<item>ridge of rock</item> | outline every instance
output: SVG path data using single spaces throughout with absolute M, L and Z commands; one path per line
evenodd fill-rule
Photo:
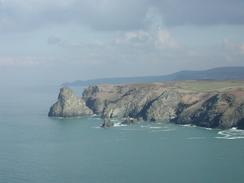
M 190 85 L 192 88 L 188 87 L 189 83 L 175 82 L 177 83 L 163 83 L 141 84 L 115 85 L 103 85 L 91 86 L 85 89 L 81 97 L 75 96 L 71 90 L 66 88 L 61 89 L 57 102 L 50 108 L 49 116 L 55 116 L 68 117 L 95 114 L 100 115 L 104 120 L 103 127 L 113 127 L 112 118 L 121 119 L 125 123 L 129 124 L 134 123 L 139 120 L 163 122 L 170 122 L 180 124 L 191 124 L 211 128 L 218 128 L 225 129 L 235 127 L 242 129 L 244 129 L 244 89 L 238 85 L 235 87 L 206 90 L 201 89 L 199 90 L 193 89 L 196 84 Z M 207 84 L 211 85 L 211 82 L 207 83 L 203 83 L 203 87 Z

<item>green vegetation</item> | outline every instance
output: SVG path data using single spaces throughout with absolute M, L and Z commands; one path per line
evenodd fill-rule
M 176 84 L 179 87 L 186 90 L 190 90 L 202 92 L 215 91 L 224 91 L 235 88 L 239 88 L 244 89 L 244 82 L 243 80 L 237 81 L 239 80 L 231 81 L 233 80 L 219 81 L 211 81 L 207 80 L 209 81 L 183 81 Z

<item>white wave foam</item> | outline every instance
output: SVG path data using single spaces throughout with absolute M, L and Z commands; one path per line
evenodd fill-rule
M 118 123 L 114 123 L 114 127 L 125 127 L 129 125 Z
M 142 125 L 139 127 L 144 128 L 148 128 L 150 126 L 148 125 Z
M 152 129 L 161 129 L 163 127 L 157 126 L 152 126 L 148 128 Z
M 198 127 L 195 125 L 189 124 L 185 124 L 180 126 L 187 127 Z
M 95 127 L 91 127 L 97 129 L 103 128 L 101 126 L 97 126 Z
M 230 140 L 239 139 L 244 139 L 244 130 L 240 130 L 236 128 L 232 128 L 228 130 L 219 131 L 218 134 L 219 135 L 221 135 L 216 137 L 216 138 L 221 139 L 226 139 Z
M 206 130 L 214 130 L 211 128 L 203 128 Z

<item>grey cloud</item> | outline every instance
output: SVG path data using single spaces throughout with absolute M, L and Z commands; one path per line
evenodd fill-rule
M 109 30 L 117 30 L 138 29 L 143 26 L 143 21 L 148 9 L 151 5 L 149 0 L 133 0 L 135 1 L 127 0 L 106 0 L 108 1 L 103 0 L 101 1 L 91 0 L 87 3 L 84 3 L 84 1 L 77 3 L 79 8 L 80 16 L 83 21 L 91 26 L 96 29 Z
M 145 20 L 148 12 L 151 8 L 157 9 L 158 13 L 166 25 L 171 26 L 188 24 L 199 25 L 228 24 L 244 24 L 244 0 L 204 0 L 150 0 L 71 0 L 67 1 L 63 0 L 54 0 L 50 1 L 46 0 L 24 0 L 26 1 L 11 0 L 7 1 L 0 1 L 0 30 L 29 30 L 34 29 L 51 24 L 61 24 L 74 23 L 91 27 L 98 30 L 131 30 L 142 29 L 146 24 Z
M 231 52 L 244 55 L 244 43 L 240 42 L 236 42 L 228 39 L 225 39 L 224 42 L 224 47 L 226 50 L 224 51 L 228 51 L 230 50 Z
M 144 50 L 148 50 L 150 48 L 161 50 L 170 49 L 177 49 L 181 47 L 181 46 L 172 36 L 170 32 L 166 30 L 156 29 L 157 30 L 137 31 L 126 32 L 122 34 L 115 37 L 113 41 L 115 45 L 123 45 L 127 47 L 148 47 Z
M 48 44 L 51 45 L 57 45 L 61 43 L 63 41 L 58 37 L 54 36 L 50 36 L 48 39 Z
M 225 24 L 244 24 L 244 0 L 203 0 L 183 0 L 185 1 L 179 0 L 164 0 L 162 1 L 158 0 L 156 3 L 158 8 L 162 14 L 167 25 L 181 25 L 185 24 L 202 25 Z
M 62 24 L 73 23 L 90 26 L 95 29 L 104 30 L 118 30 L 137 29 L 142 27 L 144 17 L 147 11 L 148 6 L 150 6 L 149 0 L 137 0 L 133 1 L 127 0 L 122 1 L 120 0 L 107 0 L 109 1 L 101 0 L 99 1 L 95 0 L 87 0 L 77 1 L 79 0 L 62 1 L 54 0 L 50 2 L 47 0 L 40 1 L 38 0 L 28 0 L 20 2 L 16 0 L 10 0 L 8 1 L 3 1 L 0 5 L 0 30 L 29 30 L 37 28 L 45 25 L 52 24 Z

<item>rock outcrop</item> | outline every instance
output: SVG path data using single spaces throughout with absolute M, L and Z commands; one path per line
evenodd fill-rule
M 238 97 L 230 93 L 219 93 L 215 94 L 210 94 L 208 97 L 204 98 L 196 103 L 183 109 L 177 116 L 173 121 L 179 124 L 192 124 L 205 127 L 212 128 L 218 128 L 225 129 L 233 127 L 240 127 L 242 122 L 241 122 L 244 118 L 242 107 L 243 103 L 243 98 L 242 101 L 238 101 Z
M 68 88 L 61 88 L 60 91 L 58 98 L 58 101 L 51 107 L 48 115 L 50 116 L 57 117 L 73 117 L 87 115 L 93 114 L 92 110 L 87 107 L 84 100 L 80 97 L 75 96 L 72 90 Z
M 70 89 L 65 88 L 60 91 L 58 102 L 54 104 L 50 110 L 49 116 L 60 116 L 65 117 L 95 114 L 101 116 L 104 120 L 103 127 L 109 127 L 113 126 L 112 118 L 121 119 L 122 123 L 132 124 L 140 120 L 164 122 L 171 122 L 179 124 L 192 124 L 205 127 L 227 129 L 227 128 L 236 127 L 244 129 L 244 89 L 241 87 L 235 87 L 207 90 L 199 89 L 189 88 L 189 83 L 175 82 L 177 83 L 134 84 L 126 85 L 103 85 L 91 86 L 84 90 L 82 97 L 76 97 Z

